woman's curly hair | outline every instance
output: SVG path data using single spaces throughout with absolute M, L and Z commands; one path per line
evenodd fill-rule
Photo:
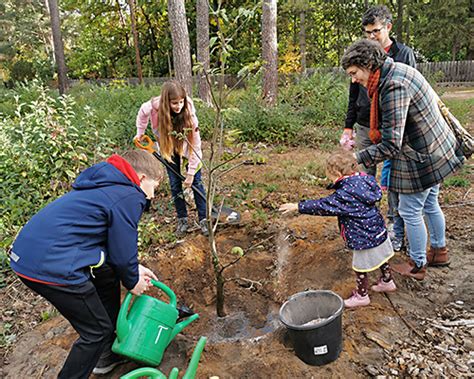
M 342 66 L 345 70 L 351 66 L 356 66 L 362 68 L 368 69 L 373 72 L 382 66 L 388 56 L 378 42 L 366 39 L 362 39 L 354 43 L 347 48 L 342 58 Z

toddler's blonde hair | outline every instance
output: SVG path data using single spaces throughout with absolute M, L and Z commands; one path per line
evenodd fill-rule
M 330 155 L 331 156 L 327 159 L 326 170 L 327 173 L 333 176 L 337 176 L 342 175 L 342 176 L 349 175 L 353 173 L 358 171 L 358 165 L 356 160 L 351 151 L 347 151 L 341 149 Z

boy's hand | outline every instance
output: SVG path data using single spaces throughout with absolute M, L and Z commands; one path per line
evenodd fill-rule
M 194 180 L 194 175 L 187 174 L 186 177 L 186 178 L 183 184 L 185 188 L 189 188 L 191 187 Z
M 283 213 L 281 214 L 285 214 L 289 212 L 298 211 L 298 204 L 296 203 L 285 203 L 280 206 L 279 211 Z
M 152 285 L 151 283 L 151 279 L 158 280 L 158 278 L 152 271 L 145 267 L 141 265 L 139 265 L 139 279 L 137 283 L 134 288 L 130 291 L 133 294 L 138 296 L 149 289 Z
M 147 281 L 151 281 L 151 279 L 153 279 L 157 281 L 159 281 L 158 277 L 149 269 L 139 264 L 139 276 L 141 277 L 143 276 Z
M 149 288 L 151 285 L 150 281 L 146 280 L 144 277 L 140 276 L 138 281 L 134 288 L 131 290 L 129 291 L 134 295 L 139 296 L 144 292 L 149 289 Z

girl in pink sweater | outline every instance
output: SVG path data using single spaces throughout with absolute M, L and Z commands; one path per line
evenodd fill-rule
M 184 182 L 171 170 L 167 168 L 173 198 L 178 218 L 176 234 L 182 237 L 188 230 L 188 222 L 186 205 L 183 192 L 183 183 L 186 188 L 193 187 L 194 197 L 198 213 L 200 227 L 204 235 L 208 234 L 206 215 L 206 200 L 194 190 L 196 187 L 203 195 L 205 192 L 200 171 L 202 155 L 201 141 L 196 113 L 192 100 L 188 97 L 184 88 L 178 81 L 170 80 L 163 85 L 160 96 L 153 98 L 142 105 L 137 115 L 136 121 L 137 133 L 135 137 L 139 139 L 143 136 L 150 121 L 153 132 L 158 142 L 159 152 L 169 163 L 173 170 L 181 174 L 182 160 L 186 169 L 186 178 Z

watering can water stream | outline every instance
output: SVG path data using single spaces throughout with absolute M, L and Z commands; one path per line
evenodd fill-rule
M 117 337 L 112 347 L 112 351 L 134 360 L 154 366 L 159 366 L 165 350 L 173 338 L 187 326 L 199 317 L 197 313 L 177 324 L 178 314 L 176 307 L 176 296 L 172 290 L 164 284 L 155 280 L 151 280 L 152 284 L 164 292 L 169 298 L 169 304 L 148 295 L 142 295 L 135 297 L 132 305 L 130 306 L 133 296 L 130 292 L 126 295 L 121 307 L 118 317 L 116 331 Z

